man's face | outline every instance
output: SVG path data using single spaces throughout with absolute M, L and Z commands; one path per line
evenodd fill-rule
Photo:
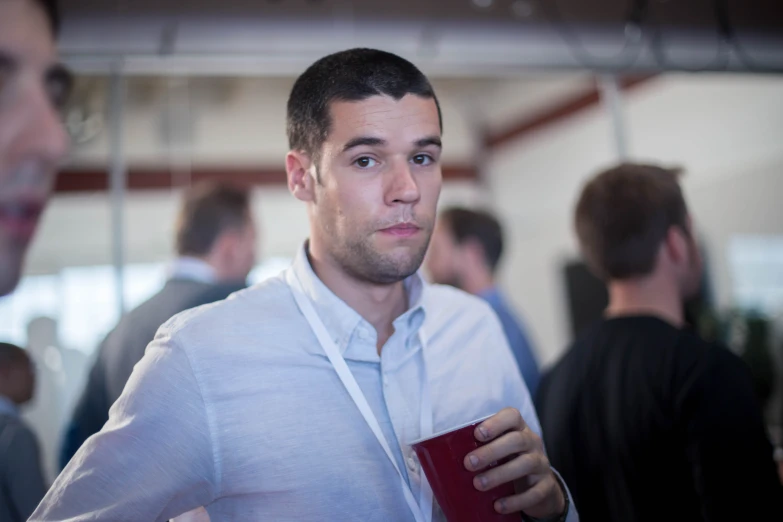
M 399 281 L 414 273 L 421 265 L 434 224 L 436 208 L 441 186 L 441 130 L 435 101 L 408 94 L 398 101 L 386 96 L 375 96 L 359 102 L 335 102 L 331 104 L 331 128 L 321 153 L 318 172 L 319 181 L 314 183 L 311 211 L 311 242 L 319 245 L 352 277 L 377 284 L 387 284 Z
M 427 271 L 433 283 L 450 285 L 459 287 L 459 280 L 457 267 L 459 246 L 456 241 L 447 223 L 443 219 L 439 219 L 434 230 L 425 261 Z
M 61 66 L 57 65 L 53 39 L 45 14 L 39 5 L 31 0 L 0 0 L 0 296 L 12 291 L 19 279 L 24 255 L 35 230 L 40 216 L 53 188 L 57 167 L 67 153 L 68 140 L 57 111 L 57 106 L 63 102 L 69 91 L 70 77 Z

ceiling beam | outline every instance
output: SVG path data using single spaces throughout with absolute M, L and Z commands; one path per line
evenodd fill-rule
M 490 131 L 484 137 L 484 143 L 487 150 L 492 150 L 507 144 L 527 137 L 547 127 L 562 121 L 588 109 L 598 106 L 601 102 L 601 93 L 597 82 L 593 82 L 593 86 L 584 92 L 568 98 L 537 113 L 523 118 L 510 124 L 498 131 Z M 619 85 L 622 91 L 628 91 L 650 81 L 656 75 L 646 75 L 642 76 L 627 76 L 619 79 Z
M 186 177 L 192 183 L 203 181 L 220 181 L 246 187 L 267 186 L 286 186 L 286 172 L 281 169 L 260 168 L 256 169 L 218 168 L 212 167 L 195 169 Z M 56 193 L 84 193 L 109 191 L 109 176 L 107 170 L 97 169 L 68 169 L 59 174 L 55 188 Z M 133 169 L 128 172 L 126 188 L 131 191 L 144 190 L 165 190 L 175 188 L 182 185 L 183 175 L 164 168 L 159 169 Z M 471 166 L 448 166 L 443 168 L 443 180 L 448 181 L 479 181 L 477 169 Z

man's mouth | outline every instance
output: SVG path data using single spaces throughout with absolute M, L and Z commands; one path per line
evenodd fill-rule
M 415 235 L 419 233 L 421 229 L 414 224 L 410 223 L 401 223 L 396 225 L 380 230 L 380 232 L 391 235 L 399 237 L 410 237 Z
M 43 209 L 43 205 L 36 202 L 0 202 L 0 229 L 3 229 L 6 233 L 19 240 L 28 241 L 32 236 L 36 228 Z

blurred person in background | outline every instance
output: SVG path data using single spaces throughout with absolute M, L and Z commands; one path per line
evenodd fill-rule
M 0 296 L 11 293 L 19 281 L 26 252 L 53 189 L 57 170 L 68 151 L 68 140 L 58 112 L 68 96 L 72 82 L 70 74 L 58 63 L 54 40 L 58 25 L 58 16 L 53 2 L 42 0 L 0 0 Z
M 185 310 L 224 299 L 232 293 L 245 288 L 247 276 L 255 264 L 256 232 L 248 191 L 230 186 L 210 183 L 197 185 L 187 191 L 176 223 L 176 248 L 178 256 L 171 266 L 169 278 L 164 287 L 147 301 L 124 316 L 102 343 L 68 427 L 61 455 L 61 466 L 64 467 L 85 441 L 100 430 L 109 418 L 109 409 L 121 394 L 134 367 L 141 359 L 147 346 L 153 339 L 158 328 L 173 316 Z
M 19 347 L 8 343 L 0 343 L 0 522 L 22 522 L 27 520 L 43 497 L 47 488 L 42 470 L 39 446 L 35 434 L 20 418 L 19 408 L 33 399 L 35 387 L 35 368 L 26 351 Z
M 353 49 L 321 58 L 296 80 L 288 101 L 289 152 L 285 158 L 289 191 L 305 205 L 311 232 L 291 267 L 280 275 L 221 302 L 179 314 L 161 328 L 136 368 L 103 429 L 86 442 L 57 479 L 31 521 L 123 520 L 160 521 L 204 505 L 212 522 L 240 520 L 306 521 L 445 521 L 427 490 L 410 441 L 491 414 L 473 433 L 485 444 L 466 455 L 462 465 L 474 475 L 474 488 L 484 491 L 505 483 L 518 486 L 517 493 L 493 503 L 497 511 L 556 521 L 579 520 L 565 486 L 546 459 L 535 410 L 497 318 L 486 302 L 452 287 L 426 284 L 418 274 L 434 225 L 441 186 L 441 117 L 437 98 L 427 78 L 410 62 L 381 50 Z
M 679 183 L 678 172 L 654 166 L 623 164 L 595 176 L 584 186 L 575 211 L 575 230 L 589 267 L 609 284 L 609 304 L 604 317 L 577 340 L 558 364 L 543 378 L 536 401 L 551 460 L 565 478 L 585 519 L 618 522 L 674 520 L 736 521 L 741 520 L 783 520 L 783 496 L 773 460 L 773 454 L 747 366 L 724 346 L 704 341 L 684 326 L 683 302 L 698 292 L 702 268 L 691 219 Z
M 499 221 L 488 212 L 457 208 L 448 208 L 440 214 L 436 224 L 425 261 L 425 265 L 434 283 L 451 285 L 486 300 L 498 316 L 520 370 L 531 395 L 535 396 L 540 377 L 538 365 L 528 338 L 518 318 L 497 286 L 495 276 L 503 251 L 503 232 Z

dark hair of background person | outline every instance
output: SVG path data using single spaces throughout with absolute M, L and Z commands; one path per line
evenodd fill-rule
M 585 185 L 578 202 L 575 214 L 575 227 L 582 252 L 589 267 L 598 276 L 606 280 L 619 280 L 648 275 L 654 268 L 659 248 L 671 227 L 679 227 L 687 235 L 688 210 L 679 183 L 681 171 L 657 166 L 625 163 L 600 173 Z
M 18 346 L 10 343 L 0 342 L 0 369 L 12 367 L 11 366 L 25 363 L 29 363 L 29 357 L 24 349 Z
M 461 244 L 468 240 L 475 240 L 482 246 L 486 261 L 492 272 L 495 271 L 502 255 L 503 249 L 503 235 L 502 228 L 498 220 L 490 212 L 453 207 L 445 210 L 440 214 L 440 218 L 448 227 L 458 244 Z
M 51 31 L 53 35 L 57 36 L 59 32 L 61 23 L 60 12 L 57 0 L 33 0 L 43 8 L 49 22 Z
M 442 130 L 442 117 L 438 100 L 430 83 L 421 71 L 408 61 L 391 53 L 369 49 L 352 49 L 327 56 L 315 62 L 295 82 L 288 101 L 287 112 L 287 132 L 290 148 L 308 154 L 317 167 L 321 148 L 328 135 L 331 125 L 329 107 L 333 101 L 362 101 L 372 96 L 383 95 L 399 100 L 410 94 L 434 100 L 437 106 Z
M 177 254 L 183 256 L 203 256 L 209 253 L 218 237 L 227 230 L 234 229 L 238 230 L 247 225 L 250 218 L 250 193 L 246 190 L 226 184 L 204 183 L 192 187 L 187 193 L 176 223 L 176 246 Z

